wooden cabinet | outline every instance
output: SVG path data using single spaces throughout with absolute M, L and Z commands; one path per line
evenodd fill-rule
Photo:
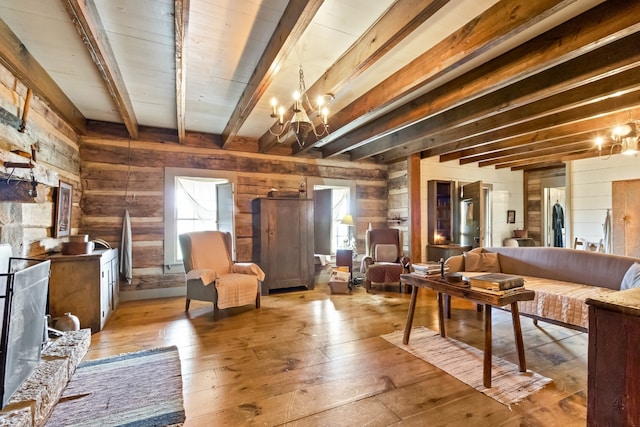
M 455 186 L 453 181 L 448 181 L 430 180 L 427 184 L 427 191 L 428 197 L 427 204 L 428 222 L 427 226 L 428 230 L 428 242 L 430 245 L 439 244 L 447 244 L 454 241 L 454 208 L 456 199 L 455 194 Z
M 79 317 L 81 328 L 91 328 L 92 333 L 102 330 L 108 319 L 119 303 L 119 286 L 118 249 L 107 249 L 105 250 L 97 250 L 90 254 L 80 255 L 65 255 L 57 254 L 50 257 L 51 263 L 51 271 L 49 289 L 49 313 L 54 317 L 62 316 L 66 312 L 70 312 Z
M 252 201 L 253 223 L 253 261 L 262 268 L 266 276 L 261 289 L 262 295 L 268 295 L 268 290 L 304 286 L 312 290 L 314 286 L 314 262 L 313 201 L 309 199 L 281 198 L 257 198 Z
M 640 425 L 640 361 L 637 338 L 640 334 L 640 287 L 613 293 L 585 300 L 589 307 L 588 381 L 587 426 L 635 426 Z

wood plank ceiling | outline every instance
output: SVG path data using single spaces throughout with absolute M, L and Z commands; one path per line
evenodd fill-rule
M 310 156 L 390 163 L 414 154 L 483 167 L 526 169 L 554 166 L 566 160 L 598 156 L 593 140 L 598 135 L 609 136 L 612 126 L 631 120 L 640 120 L 640 2 L 629 0 L 375 0 L 82 0 L 4 0 L 0 6 L 0 61 L 82 134 L 100 131 L 140 139 L 153 136 L 167 142 L 296 156 Z M 297 86 L 299 66 L 303 66 L 308 95 L 334 94 L 329 121 L 330 135 L 300 145 L 290 136 L 281 144 L 267 130 L 272 124 L 269 101 L 274 96 L 284 101 Z

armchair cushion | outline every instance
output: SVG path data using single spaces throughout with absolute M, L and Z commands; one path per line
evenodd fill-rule
M 377 244 L 375 248 L 375 252 L 374 257 L 377 262 L 396 262 L 398 259 L 398 249 L 397 245 L 393 244 Z

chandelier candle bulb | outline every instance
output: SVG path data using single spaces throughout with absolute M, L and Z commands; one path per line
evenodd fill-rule
M 270 103 L 272 110 L 271 116 L 272 118 L 276 118 L 277 116 L 277 99 L 274 97 L 272 97 Z

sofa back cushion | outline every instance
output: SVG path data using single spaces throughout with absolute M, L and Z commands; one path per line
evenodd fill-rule
M 483 252 L 463 252 L 464 260 L 464 269 L 468 272 L 485 272 L 500 273 L 501 269 L 499 261 L 499 256 L 497 253 Z
M 634 258 L 593 252 L 562 248 L 542 247 L 497 247 L 493 248 L 484 248 L 485 252 L 499 253 L 500 266 L 503 273 L 531 276 L 603 287 L 619 290 L 624 275 L 633 263 L 640 260 Z

